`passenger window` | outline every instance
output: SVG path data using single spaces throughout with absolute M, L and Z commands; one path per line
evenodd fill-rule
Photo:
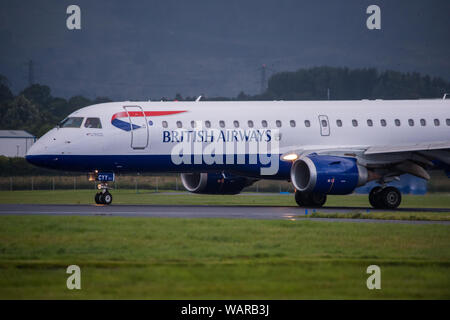
M 225 126 L 225 122 L 222 120 L 219 121 L 219 126 L 222 128 L 226 127 Z
M 296 125 L 296 124 L 295 120 L 290 120 L 290 125 L 291 127 L 295 127 Z M 450 120 L 449 118 L 448 120 Z
M 321 123 L 322 127 L 327 127 L 328 125 L 327 121 L 325 120 L 321 120 Z
M 84 126 L 87 128 L 102 128 L 101 123 L 99 118 L 87 118 Z
M 446 119 L 446 122 L 447 126 L 450 126 L 450 119 Z
M 194 128 L 196 127 L 196 122 L 192 120 L 191 123 L 191 127 Z
M 395 119 L 395 121 L 394 121 L 396 126 L 400 126 L 401 124 L 400 120 L 399 119 Z
M 382 119 L 380 120 L 381 126 L 386 127 L 387 123 L 385 119 Z
M 211 126 L 211 122 L 208 120 L 205 121 L 205 126 L 208 128 L 212 127 Z
M 276 120 L 276 125 L 277 127 L 281 127 L 282 126 L 282 122 L 280 120 Z
M 181 121 L 177 121 L 176 124 L 178 128 L 182 128 L 182 122 Z
M 71 117 L 64 119 L 59 125 L 59 127 L 64 128 L 80 128 L 84 118 L 82 117 Z
M 262 122 L 262 127 L 267 127 L 267 121 L 266 120 L 262 120 L 261 124 Z
M 420 122 L 421 126 L 426 126 L 426 120 L 424 119 L 420 119 Z
M 239 122 L 236 120 L 234 120 L 233 123 L 235 128 L 238 128 L 239 126 Z
M 370 119 L 367 120 L 367 125 L 370 127 L 374 126 L 373 125 L 373 121 Z
M 440 126 L 440 122 L 439 119 L 434 119 L 434 125 L 436 126 Z
M 352 120 L 352 125 L 355 127 L 359 126 L 358 125 L 358 121 L 355 119 Z
M 342 120 L 338 119 L 337 121 L 336 119 L 336 123 L 338 127 L 342 127 Z
M 254 125 L 253 121 L 252 120 L 248 120 L 248 127 L 252 128 Z
M 309 120 L 305 120 L 304 123 L 306 127 L 310 127 L 310 121 Z
M 409 119 L 408 122 L 409 126 L 414 126 L 414 120 L 413 119 Z
M 162 126 L 163 128 L 167 128 L 168 126 L 168 125 L 167 121 L 162 121 Z

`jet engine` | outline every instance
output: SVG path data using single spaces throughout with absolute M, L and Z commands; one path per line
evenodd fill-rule
M 308 155 L 300 158 L 292 164 L 290 176 L 295 188 L 301 192 L 310 193 L 342 195 L 351 193 L 356 187 L 364 185 L 368 180 L 368 172 L 367 168 L 358 164 L 356 158 L 324 155 Z
M 203 194 L 237 194 L 241 192 L 243 188 L 249 186 L 257 180 L 254 179 L 238 176 L 222 173 L 182 173 L 181 176 L 182 184 L 189 192 Z

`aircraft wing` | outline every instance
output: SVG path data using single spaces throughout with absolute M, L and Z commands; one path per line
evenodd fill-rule
M 403 145 L 391 146 L 393 145 L 385 146 L 373 146 L 368 148 L 364 153 L 365 155 L 376 154 L 381 154 L 397 152 L 405 152 L 422 151 L 437 150 L 441 150 L 450 149 L 450 141 L 445 141 L 441 142 L 422 143 L 409 145 Z
M 325 148 L 317 147 L 305 148 L 288 151 L 282 154 L 281 160 L 292 161 L 300 157 L 313 153 L 319 155 L 330 155 L 356 158 L 360 164 L 372 169 L 381 170 L 383 176 L 396 176 L 407 173 L 429 180 L 430 177 L 426 170 L 438 166 L 447 172 L 450 170 L 450 141 L 442 141 L 438 142 L 422 143 L 410 145 L 399 145 L 359 147 Z

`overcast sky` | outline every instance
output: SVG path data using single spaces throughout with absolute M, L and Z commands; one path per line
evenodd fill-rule
M 31 59 L 35 61 L 35 82 L 49 85 L 56 96 L 68 97 L 79 94 L 89 97 L 107 96 L 115 100 L 127 100 L 172 97 L 178 92 L 183 95 L 236 96 L 241 90 L 251 94 L 259 93 L 262 64 L 267 64 L 269 73 L 314 66 L 376 67 L 381 70 L 417 71 L 450 80 L 450 0 L 369 1 L 361 0 L 330 1 L 272 0 L 188 0 L 130 0 L 126 1 L 84 0 L 67 1 L 63 0 L 1 0 L 0 5 L 0 74 L 7 76 L 16 94 L 27 85 L 28 80 L 26 62 Z M 366 7 L 375 3 L 381 7 L 381 30 L 367 30 L 366 25 Z M 72 3 L 81 7 L 81 30 L 69 31 L 66 26 L 66 9 Z

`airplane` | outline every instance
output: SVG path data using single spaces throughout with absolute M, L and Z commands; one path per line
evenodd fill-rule
M 445 95 L 443 99 L 415 100 L 289 101 L 195 101 L 135 102 L 129 101 L 98 104 L 82 108 L 72 113 L 59 124 L 40 138 L 28 151 L 25 159 L 33 165 L 59 170 L 85 172 L 91 180 L 98 181 L 98 191 L 94 199 L 96 204 L 112 204 L 110 184 L 118 173 L 168 172 L 180 173 L 183 185 L 189 192 L 205 194 L 236 194 L 260 179 L 289 180 L 295 188 L 295 201 L 301 207 L 320 207 L 324 205 L 328 195 L 349 195 L 358 187 L 374 180 L 379 184 L 370 191 L 369 202 L 374 208 L 395 209 L 401 204 L 401 193 L 397 188 L 387 185 L 391 181 L 401 179 L 402 174 L 410 174 L 429 181 L 429 170 L 443 170 L 450 178 L 450 103 Z

